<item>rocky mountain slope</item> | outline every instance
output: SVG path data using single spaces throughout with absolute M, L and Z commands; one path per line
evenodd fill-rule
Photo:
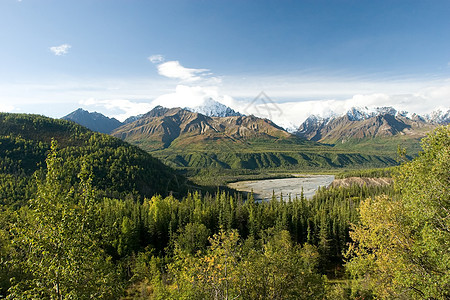
M 300 140 L 294 136 L 275 124 L 270 120 L 249 116 L 210 117 L 199 113 L 180 108 L 165 108 L 159 105 L 136 121 L 122 126 L 111 133 L 114 136 L 133 143 L 138 144 L 148 151 L 163 149 L 170 147 L 186 147 L 190 148 L 201 145 L 205 146 L 214 143 L 228 142 L 233 143 L 238 143 L 244 140 L 255 139 L 275 140 L 292 138 L 290 139 Z
M 299 136 L 310 140 L 333 144 L 338 143 L 344 143 L 350 140 L 359 140 L 367 138 L 387 138 L 399 135 L 414 138 L 419 138 L 424 136 L 426 132 L 430 131 L 439 124 L 447 124 L 450 120 L 448 111 L 444 113 L 441 111 L 428 116 L 422 117 L 415 114 L 409 115 L 405 112 L 400 112 L 391 107 L 383 107 L 372 110 L 353 108 L 345 114 L 341 116 L 334 116 L 326 118 L 311 116 L 301 125 L 296 133 Z

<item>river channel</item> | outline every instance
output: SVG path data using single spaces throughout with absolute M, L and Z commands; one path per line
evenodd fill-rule
M 239 191 L 248 192 L 254 191 L 253 192 L 255 200 L 271 200 L 274 191 L 278 199 L 280 199 L 281 192 L 284 200 L 287 200 L 290 194 L 293 200 L 296 196 L 300 197 L 302 189 L 305 197 L 310 199 L 315 193 L 320 186 L 324 186 L 328 187 L 334 179 L 335 175 L 306 175 L 294 174 L 295 178 L 274 179 L 241 181 L 228 184 L 228 186 Z

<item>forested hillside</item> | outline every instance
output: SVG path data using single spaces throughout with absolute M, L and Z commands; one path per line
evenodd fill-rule
M 36 171 L 38 176 L 42 175 L 39 169 L 45 166 L 45 159 L 49 151 L 52 140 L 57 142 L 60 154 L 64 163 L 64 176 L 69 183 L 75 183 L 76 175 L 81 165 L 85 164 L 92 174 L 93 186 L 109 195 L 133 193 L 142 197 L 157 194 L 167 195 L 171 192 L 180 195 L 187 191 L 186 180 L 171 169 L 145 152 L 118 139 L 103 134 L 95 133 L 81 126 L 71 122 L 34 115 L 0 113 L 0 186 L 0 204 L 9 204 L 23 202 L 35 191 L 35 184 L 32 176 Z

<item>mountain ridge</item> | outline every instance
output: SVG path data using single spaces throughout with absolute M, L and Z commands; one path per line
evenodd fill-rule
M 166 108 L 158 106 L 133 123 L 127 124 L 115 130 L 112 135 L 142 148 L 158 157 L 172 167 L 190 170 L 215 169 L 247 170 L 278 169 L 282 170 L 309 169 L 340 168 L 353 166 L 366 167 L 383 167 L 392 165 L 397 163 L 392 157 L 376 155 L 362 155 L 353 151 L 335 151 L 332 147 L 304 139 L 290 133 L 270 120 L 251 116 L 210 117 L 181 108 Z
M 438 125 L 450 123 L 449 114 L 450 110 L 446 112 L 438 111 L 430 115 L 423 116 L 398 111 L 392 107 L 381 107 L 370 110 L 366 107 L 361 109 L 354 107 L 341 116 L 335 114 L 329 117 L 325 118 L 313 115 L 307 118 L 299 127 L 295 134 L 306 139 L 316 141 L 327 143 L 334 143 L 338 142 L 345 143 L 346 140 L 382 137 L 390 137 L 398 135 L 420 136 L 424 136 L 426 129 L 430 130 Z

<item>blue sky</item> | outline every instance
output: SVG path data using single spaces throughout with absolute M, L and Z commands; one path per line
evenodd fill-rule
M 268 1 L 226 0 L 184 1 L 176 0 L 154 1 L 112 0 L 0 0 L 0 111 L 39 113 L 58 118 L 79 107 L 121 118 L 143 112 L 157 104 L 188 106 L 200 103 L 205 97 L 211 97 L 240 110 L 263 90 L 286 112 L 296 107 L 298 118 L 285 112 L 286 122 L 297 123 L 308 113 L 326 113 L 324 109 L 331 106 L 341 110 L 350 105 L 391 105 L 419 113 L 427 113 L 436 108 L 449 108 L 450 99 L 450 1 L 379 0 L 337 1 Z

